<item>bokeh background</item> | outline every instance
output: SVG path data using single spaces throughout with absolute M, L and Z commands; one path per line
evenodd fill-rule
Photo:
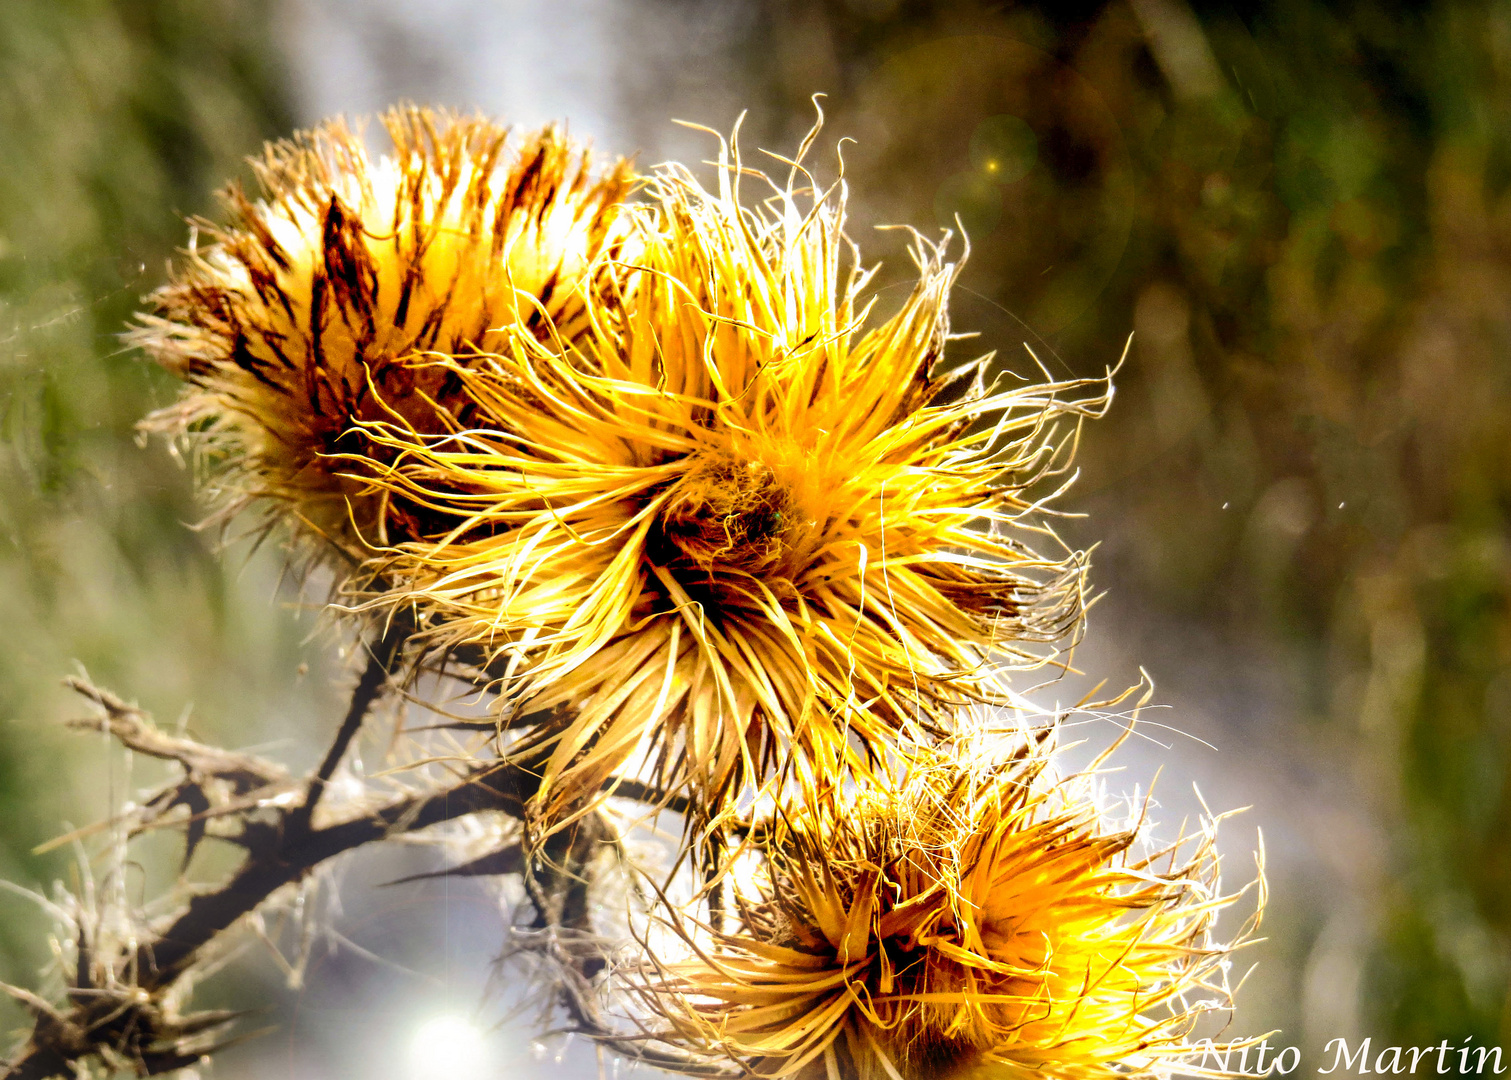
M 93 821 L 142 782 L 107 746 L 64 734 L 58 721 L 76 713 L 57 681 L 81 666 L 102 683 L 202 736 L 308 763 L 333 726 L 347 668 L 273 550 L 198 533 L 189 474 L 159 445 L 138 445 L 132 424 L 174 391 L 117 337 L 185 234 L 184 215 L 214 212 L 213 193 L 263 141 L 337 112 L 361 116 L 403 99 L 480 111 L 526 125 L 560 117 L 604 151 L 699 161 L 714 144 L 673 117 L 728 131 L 744 110 L 743 145 L 790 152 L 813 121 L 812 94 L 827 94 L 819 166 L 832 171 L 840 135 L 858 238 L 886 288 L 906 278 L 905 238 L 872 225 L 965 226 L 972 242 L 954 319 L 1009 369 L 1031 371 L 1026 341 L 1053 375 L 1099 375 L 1136 331 L 1110 415 L 1086 429 L 1062 535 L 1092 552 L 1098 601 L 1077 666 L 1118 686 L 1151 673 L 1163 708 L 1113 784 L 1144 785 L 1163 766 L 1156 794 L 1177 820 L 1195 782 L 1213 808 L 1254 807 L 1227 825 L 1231 880 L 1244 880 L 1256 825 L 1266 833 L 1272 899 L 1233 1033 L 1281 1029 L 1310 1072 L 1333 1037 L 1387 1044 L 1511 1044 L 1511 535 L 1511 3 L 1125 0 L 1026 4 L 896 0 L 6 0 L 0 27 L 0 879 L 43 890 L 76 874 L 71 853 L 31 854 L 64 824 Z M 221 1077 L 518 1076 L 597 1072 L 591 1051 L 530 1043 L 520 1024 L 474 1034 L 498 936 L 492 901 L 462 885 L 370 890 L 399 855 L 349 866 L 332 941 L 296 992 L 271 961 L 253 956 L 205 990 L 214 1000 L 268 1005 L 277 1029 L 215 1065 Z M 47 956 L 47 916 L 21 896 L 0 892 L 0 979 L 31 985 Z M 22 1013 L 0 1004 L 0 1028 L 20 1025 Z

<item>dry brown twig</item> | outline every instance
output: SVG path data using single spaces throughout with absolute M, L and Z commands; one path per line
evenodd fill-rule
M 246 855 L 235 871 L 217 886 L 194 891 L 162 918 L 139 921 L 140 940 L 133 948 L 95 933 L 98 919 L 76 916 L 66 928 L 76 960 L 65 973 L 62 1000 L 54 1003 L 26 988 L 0 986 L 34 1016 L 31 1034 L 5 1067 L 4 1080 L 76 1076 L 90 1059 L 147 1077 L 181 1069 L 250 1035 L 226 1037 L 238 1015 L 223 1011 L 182 1011 L 197 973 L 221 956 L 246 919 L 276 904 L 279 893 L 307 880 L 332 859 L 361 846 L 476 814 L 500 813 L 519 820 L 538 780 L 527 763 L 478 762 L 452 771 L 447 781 L 407 792 L 378 805 L 354 808 L 321 797 L 401 658 L 411 627 L 397 621 L 374 641 L 342 723 L 315 772 L 299 781 L 277 762 L 165 733 L 144 711 L 79 676 L 65 683 L 96 708 L 91 716 L 67 722 L 75 730 L 108 733 L 125 749 L 177 765 L 182 774 L 134 808 L 110 820 L 62 837 L 49 848 L 116 828 L 128 838 L 181 824 L 187 833 L 184 866 L 207 835 L 241 846 Z M 621 1053 L 687 1069 L 692 1063 L 673 1053 L 663 1054 L 613 1030 L 594 1001 L 592 978 L 604 967 L 601 949 L 567 945 L 595 939 L 587 901 L 592 853 L 613 832 L 597 814 L 544 847 L 539 858 L 526 859 L 517 847 L 493 853 L 439 874 L 522 874 L 534 911 L 535 940 L 526 947 L 552 960 L 556 988 L 571 1029 L 606 1041 Z M 658 792 L 636 789 L 619 793 L 657 799 Z

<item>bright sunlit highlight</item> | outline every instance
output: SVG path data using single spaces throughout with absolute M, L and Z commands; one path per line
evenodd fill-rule
M 440 1016 L 427 1021 L 417 1029 L 409 1046 L 410 1080 L 464 1080 L 482 1075 L 485 1059 L 485 1034 L 473 1023 L 458 1016 Z

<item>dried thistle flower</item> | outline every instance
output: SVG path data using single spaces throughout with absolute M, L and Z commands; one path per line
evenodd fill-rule
M 919 752 L 898 783 L 815 789 L 774 817 L 759 846 L 765 857 L 733 932 L 713 932 L 681 916 L 670 923 L 694 955 L 665 965 L 638 986 L 641 997 L 666 1024 L 659 1035 L 675 1047 L 736 1061 L 757 1076 L 922 1080 L 972 1074 L 1094 1078 L 1206 1075 L 1189 1035 L 1202 1015 L 1231 1008 L 1226 961 L 1256 928 L 1263 903 L 1262 872 L 1255 915 L 1235 939 L 1224 942 L 1213 932 L 1216 915 L 1243 894 L 1220 891 L 1214 820 L 1203 820 L 1200 834 L 1151 852 L 1143 816 L 1127 827 L 1110 825 L 1094 796 L 1090 774 L 1053 777 L 1051 735 L 1045 731 L 1005 761 L 977 746 L 957 757 Z
M 604 254 L 618 250 L 617 209 L 635 181 L 622 159 L 596 179 L 588 154 L 550 126 L 514 142 L 504 127 L 410 106 L 383 115 L 393 154 L 373 160 L 340 119 L 269 147 L 254 167 L 262 195 L 254 202 L 234 183 L 224 194 L 228 224 L 200 222 L 172 282 L 149 297 L 155 313 L 143 315 L 131 339 L 189 385 L 179 402 L 144 421 L 145 428 L 174 435 L 205 429 L 227 516 L 255 499 L 271 500 L 303 529 L 356 557 L 420 530 L 412 507 L 396 507 L 352 478 L 349 457 L 338 465 L 332 455 L 379 453 L 360 433 L 363 422 L 393 418 L 424 432 L 445 431 L 464 419 L 470 403 L 443 370 L 415 363 L 426 352 L 460 358 L 499 348 L 512 330 L 572 336 L 586 326 L 585 280 L 602 270 Z
M 636 254 L 624 277 L 634 297 L 603 292 L 578 336 L 504 328 L 492 357 L 437 365 L 472 401 L 468 427 L 441 437 L 392 421 L 370 427 L 384 458 L 355 463 L 364 476 L 392 463 L 376 487 L 445 519 L 448 526 L 373 563 L 385 585 L 371 605 L 409 604 L 432 617 L 428 636 L 437 647 L 480 646 L 496 658 L 506 718 L 558 712 L 514 748 L 549 752 L 536 810 L 559 825 L 629 767 L 669 791 L 691 788 L 695 812 L 713 817 L 797 753 L 820 771 L 864 760 L 906 727 L 945 729 L 960 705 L 1005 700 L 1004 660 L 1041 661 L 1034 644 L 1055 641 L 1079 623 L 1084 567 L 1077 553 L 1042 558 L 1022 543 L 1028 488 L 1065 465 L 1068 449 L 1054 418 L 1094 414 L 1107 402 L 1101 381 L 998 387 L 939 377 L 949 330 L 946 299 L 957 272 L 943 245 L 914 238 L 919 280 L 897 313 L 880 318 L 860 300 L 869 278 L 845 232 L 844 188 L 813 195 L 789 181 L 762 204 L 742 203 L 737 184 L 765 181 L 724 148 L 715 192 L 676 165 L 658 169 L 633 213 Z

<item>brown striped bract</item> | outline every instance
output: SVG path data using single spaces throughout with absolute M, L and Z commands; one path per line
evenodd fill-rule
M 271 146 L 253 164 L 259 191 L 254 198 L 234 184 L 224 192 L 225 223 L 199 222 L 170 283 L 154 293 L 130 338 L 188 385 L 179 401 L 149 418 L 144 427 L 176 436 L 192 433 L 211 467 L 206 473 L 226 515 L 256 501 L 292 520 L 319 551 L 341 550 L 354 559 L 430 530 L 421 508 L 397 504 L 351 475 L 355 461 L 381 454 L 361 425 L 390 420 L 433 435 L 467 424 L 471 404 L 452 373 L 427 362 L 441 355 L 465 365 L 471 357 L 500 348 L 512 332 L 570 337 L 586 330 L 589 280 L 607 273 L 623 242 L 618 208 L 636 181 L 622 159 L 597 173 L 588 154 L 553 126 L 521 136 L 489 121 L 410 107 L 392 110 L 381 119 L 393 148 L 376 158 L 340 119 Z

